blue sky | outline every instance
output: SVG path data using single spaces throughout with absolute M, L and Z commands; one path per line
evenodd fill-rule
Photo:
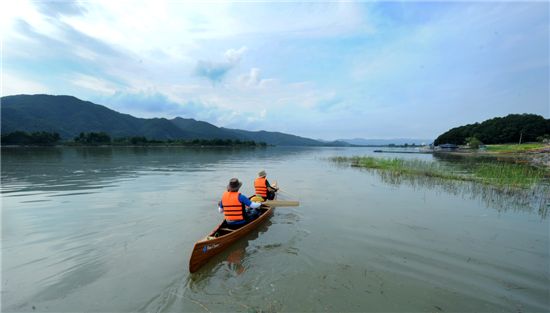
M 450 128 L 512 113 L 535 113 L 550 118 L 549 79 L 549 5 L 547 1 L 523 2 L 425 2 L 397 1 L 361 2 L 339 1 L 324 2 L 92 1 L 3 1 L 0 15 L 2 30 L 2 95 L 43 93 L 72 95 L 139 117 L 183 117 L 199 119 L 221 126 L 253 130 L 281 131 L 308 137 L 326 139 L 349 138 L 433 138 Z

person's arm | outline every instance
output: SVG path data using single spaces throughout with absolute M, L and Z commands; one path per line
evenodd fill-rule
M 219 213 L 223 213 L 224 211 L 223 206 L 221 201 L 219 201 L 218 205 L 218 209 Z
M 261 206 L 261 203 L 259 202 L 253 202 L 245 196 L 241 194 L 239 196 L 239 201 L 249 207 L 253 209 L 255 209 Z
M 278 188 L 274 187 L 271 186 L 269 182 L 269 181 L 266 180 L 266 186 L 268 190 L 274 191 L 278 191 Z

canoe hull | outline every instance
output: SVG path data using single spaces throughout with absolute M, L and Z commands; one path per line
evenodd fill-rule
M 189 263 L 189 271 L 192 273 L 196 272 L 199 268 L 209 261 L 214 256 L 222 252 L 234 242 L 249 233 L 256 228 L 271 216 L 273 212 L 273 208 L 267 207 L 265 212 L 255 220 L 234 231 L 219 237 L 213 238 L 214 234 L 219 231 L 223 224 L 223 222 L 217 227 L 206 237 L 195 243 Z

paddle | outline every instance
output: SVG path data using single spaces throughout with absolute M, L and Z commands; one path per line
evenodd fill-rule
M 295 206 L 299 206 L 299 201 L 278 200 L 268 200 L 263 202 L 262 203 L 262 204 L 275 207 L 282 207 L 282 206 L 286 207 Z
M 284 190 L 280 188 L 278 188 L 277 193 L 281 194 L 285 194 L 291 197 L 296 198 L 298 197 L 295 194 L 288 191 L 286 189 Z

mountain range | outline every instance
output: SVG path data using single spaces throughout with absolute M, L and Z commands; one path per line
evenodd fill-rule
M 352 139 L 338 139 L 337 141 L 345 142 L 353 145 L 366 146 L 386 146 L 391 144 L 398 145 L 410 144 L 423 145 L 433 143 L 433 139 L 422 139 L 404 138 L 382 139 L 373 139 L 355 138 Z
M 292 146 L 349 146 L 350 144 L 339 141 L 326 142 L 279 132 L 261 131 L 251 131 L 218 127 L 206 122 L 188 118 L 177 117 L 172 119 L 160 118 L 139 118 L 112 110 L 104 106 L 70 96 L 64 95 L 40 95 L 19 95 L 7 96 L 0 98 L 1 121 L 1 132 L 5 134 L 14 131 L 24 131 L 28 132 L 41 131 L 56 132 L 64 139 L 71 139 L 83 132 L 107 132 L 112 138 L 142 136 L 156 140 L 181 139 L 185 140 L 200 139 L 226 139 L 264 142 L 271 145 Z

